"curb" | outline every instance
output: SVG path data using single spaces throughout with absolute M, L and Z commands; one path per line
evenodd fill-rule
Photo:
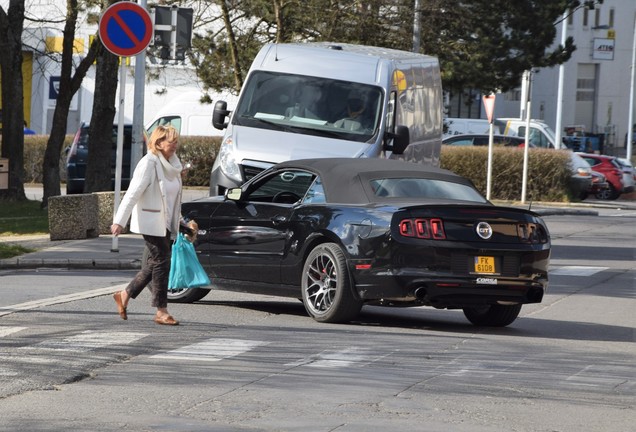
M 557 208 L 555 209 L 546 209 L 532 210 L 536 213 L 542 216 L 561 215 L 569 215 L 590 216 L 598 216 L 600 212 L 592 210 L 588 210 L 568 209 Z
M 4 259 L 0 260 L 0 270 L 15 269 L 38 269 L 42 268 L 69 269 L 91 269 L 114 270 L 137 270 L 141 269 L 141 260 L 126 260 L 72 259 L 38 259 L 14 257 L 16 258 Z

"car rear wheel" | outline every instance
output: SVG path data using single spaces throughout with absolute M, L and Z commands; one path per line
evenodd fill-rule
M 192 303 L 196 301 L 200 300 L 206 296 L 211 290 L 210 289 L 196 288 L 181 288 L 183 289 L 168 290 L 167 297 L 169 302 L 176 303 Z M 142 259 L 142 266 L 148 260 L 149 254 L 147 247 L 145 247 L 143 252 Z
M 504 327 L 515 321 L 519 314 L 522 306 L 520 303 L 515 305 L 490 305 L 475 307 L 469 307 L 463 308 L 464 316 L 473 324 L 477 326 L 500 327 Z
M 344 254 L 339 246 L 333 243 L 325 243 L 319 245 L 312 250 L 305 261 L 302 277 L 302 301 L 309 315 L 317 321 L 330 323 L 350 321 L 358 315 L 362 306 L 362 302 L 354 297 Z

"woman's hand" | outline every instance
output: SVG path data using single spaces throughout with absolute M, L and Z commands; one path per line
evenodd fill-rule
M 121 225 L 117 224 L 112 224 L 110 228 L 111 230 L 112 235 L 117 236 L 123 231 L 123 227 Z

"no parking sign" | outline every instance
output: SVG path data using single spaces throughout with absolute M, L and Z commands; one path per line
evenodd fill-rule
M 153 25 L 150 15 L 146 9 L 136 3 L 125 1 L 112 4 L 102 15 L 99 22 L 99 35 L 102 42 L 107 49 L 114 54 L 120 56 L 133 56 L 139 54 L 147 48 L 151 40 L 153 33 Z

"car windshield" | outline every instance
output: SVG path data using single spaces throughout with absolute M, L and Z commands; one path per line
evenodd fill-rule
M 256 71 L 250 75 L 232 120 L 234 124 L 266 129 L 274 129 L 294 133 L 316 135 L 362 142 L 369 142 L 378 130 L 381 114 L 383 92 L 379 87 L 357 83 L 314 77 L 277 73 L 265 71 Z
M 413 198 L 438 199 L 464 201 L 468 201 L 480 203 L 485 203 L 488 201 L 476 190 L 468 185 L 437 179 L 415 178 L 386 178 L 371 180 L 371 185 L 374 192 L 377 197 L 391 198 Z

